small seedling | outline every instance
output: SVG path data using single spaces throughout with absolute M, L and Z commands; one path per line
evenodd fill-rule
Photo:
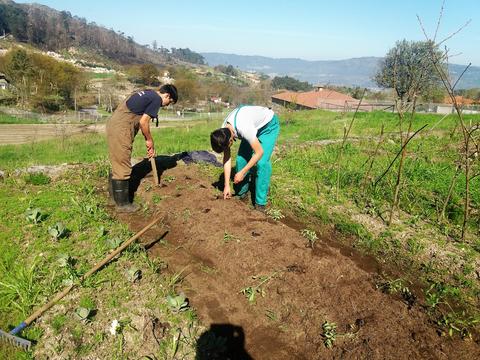
M 163 182 L 170 183 L 176 180 L 176 177 L 174 176 L 170 176 L 169 175 L 165 176 L 163 179 L 162 178 Z
M 233 235 L 228 233 L 227 231 L 224 231 L 224 234 L 223 239 L 224 243 L 227 243 L 231 241 L 236 240 L 238 243 L 239 241 L 239 239 Z
M 268 316 L 266 317 L 272 321 L 276 321 L 278 320 L 278 316 L 277 315 L 274 311 L 270 310 L 266 310 L 266 311 L 265 315 Z
M 84 307 L 78 307 L 75 311 L 74 313 L 76 318 L 82 322 L 84 323 L 88 323 L 91 319 L 93 313 L 91 309 Z
M 28 208 L 25 213 L 26 220 L 35 224 L 37 224 L 43 220 L 44 216 L 42 213 L 42 210 L 39 208 L 33 208 L 35 209 Z
M 108 232 L 103 225 L 101 225 L 98 227 L 97 234 L 98 238 L 100 238 L 106 235 Z
M 188 300 L 185 295 L 182 293 L 176 296 L 172 296 L 168 295 L 166 299 L 169 306 L 172 312 L 176 313 L 181 312 L 187 310 L 189 305 Z
M 251 287 L 246 287 L 241 290 L 241 293 L 247 298 L 250 303 L 254 303 L 255 302 L 257 293 L 261 295 L 263 297 L 265 296 L 265 292 L 262 287 L 249 286 Z
M 182 214 L 183 221 L 184 223 L 188 221 L 190 219 L 191 215 L 192 215 L 190 210 L 189 209 L 185 209 Z
M 200 267 L 201 271 L 207 274 L 213 274 L 217 273 L 218 270 L 216 268 L 208 266 L 209 265 L 201 264 Z
M 115 249 L 121 245 L 122 241 L 121 239 L 117 237 L 113 237 L 106 240 L 106 242 L 107 246 L 111 249 Z
M 126 271 L 127 280 L 133 283 L 134 283 L 140 280 L 142 276 L 142 272 L 140 269 L 133 267 Z
M 75 261 L 74 260 L 73 258 L 66 254 L 60 254 L 57 259 L 57 261 L 60 267 L 64 267 L 73 266 Z
M 336 323 L 330 323 L 326 320 L 322 325 L 322 329 L 323 333 L 321 335 L 323 338 L 324 345 L 328 348 L 332 348 L 337 336 L 337 330 L 336 332 L 337 327 Z
M 152 197 L 152 201 L 154 204 L 158 204 L 162 199 L 162 197 L 160 195 L 156 194 L 155 193 Z
M 301 230 L 301 231 L 302 236 L 306 238 L 308 241 L 308 247 L 312 248 L 313 249 L 315 244 L 318 239 L 317 235 L 314 230 L 305 229 Z
M 250 286 L 243 288 L 240 292 L 247 298 L 250 303 L 254 303 L 256 299 L 257 294 L 262 295 L 260 296 L 265 297 L 266 294 L 264 289 L 264 285 L 272 279 L 277 276 L 278 272 L 278 271 L 271 274 L 272 275 L 263 276 L 259 275 L 257 276 L 253 276 L 252 279 L 260 281 L 256 285 Z
M 57 222 L 54 226 L 50 227 L 49 227 L 48 231 L 54 240 L 57 240 L 62 238 L 66 236 L 67 234 L 67 230 L 63 223 L 61 222 Z
M 275 209 L 271 208 L 266 211 L 266 214 L 272 218 L 273 220 L 278 221 L 286 217 L 282 214 L 281 210 L 277 209 Z

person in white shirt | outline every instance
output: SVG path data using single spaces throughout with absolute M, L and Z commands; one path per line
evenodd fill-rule
M 230 178 L 231 172 L 231 159 L 230 148 L 234 140 L 241 139 L 236 161 L 236 173 L 233 179 L 235 194 L 242 198 L 246 197 L 251 179 L 255 181 L 255 208 L 261 211 L 265 211 L 270 183 L 272 168 L 270 159 L 280 130 L 278 118 L 272 110 L 266 107 L 259 106 L 241 105 L 233 110 L 225 119 L 221 128 L 212 132 L 210 137 L 212 148 L 215 152 L 224 154 L 223 160 L 225 184 L 223 194 L 225 199 L 231 198 Z M 256 165 L 257 170 L 254 179 L 251 175 L 251 169 Z

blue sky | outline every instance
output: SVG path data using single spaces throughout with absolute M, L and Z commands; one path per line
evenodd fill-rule
M 245 55 L 259 55 L 278 58 L 300 58 L 310 60 L 333 60 L 367 56 L 382 56 L 399 40 L 425 40 L 416 16 L 420 16 L 429 35 L 433 36 L 443 0 L 325 0 L 309 1 L 259 0 L 255 1 L 179 0 L 174 1 L 152 0 L 115 1 L 111 0 L 39 0 L 35 2 L 60 10 L 64 10 L 98 24 L 133 36 L 138 43 L 151 44 L 155 39 L 159 46 L 189 48 L 198 52 L 221 52 Z M 455 56 L 450 59 L 451 63 L 480 65 L 480 0 L 446 0 L 442 20 L 437 39 L 442 39 L 453 33 L 471 19 L 470 24 L 445 44 Z

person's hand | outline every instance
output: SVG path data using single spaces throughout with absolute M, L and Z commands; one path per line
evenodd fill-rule
M 153 140 L 146 140 L 147 156 L 150 158 L 155 156 L 155 152 Z
M 234 184 L 242 183 L 241 182 L 243 181 L 245 176 L 243 172 L 241 170 L 240 172 L 236 173 L 234 177 L 234 182 L 233 180 Z
M 229 185 L 225 185 L 223 193 L 224 199 L 230 199 L 232 195 L 231 194 L 231 190 Z

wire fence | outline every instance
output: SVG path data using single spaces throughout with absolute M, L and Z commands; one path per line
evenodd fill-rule
M 72 111 L 64 113 L 48 114 L 28 111 L 16 108 L 6 107 L 0 107 L 0 116 L 12 116 L 20 119 L 31 120 L 31 122 L 40 123 L 96 123 L 105 121 L 113 115 L 110 113 L 101 113 L 93 109 L 86 109 L 78 111 Z M 158 116 L 159 121 L 184 121 L 207 120 L 205 121 L 223 119 L 229 112 L 200 112 L 188 111 L 160 110 Z

